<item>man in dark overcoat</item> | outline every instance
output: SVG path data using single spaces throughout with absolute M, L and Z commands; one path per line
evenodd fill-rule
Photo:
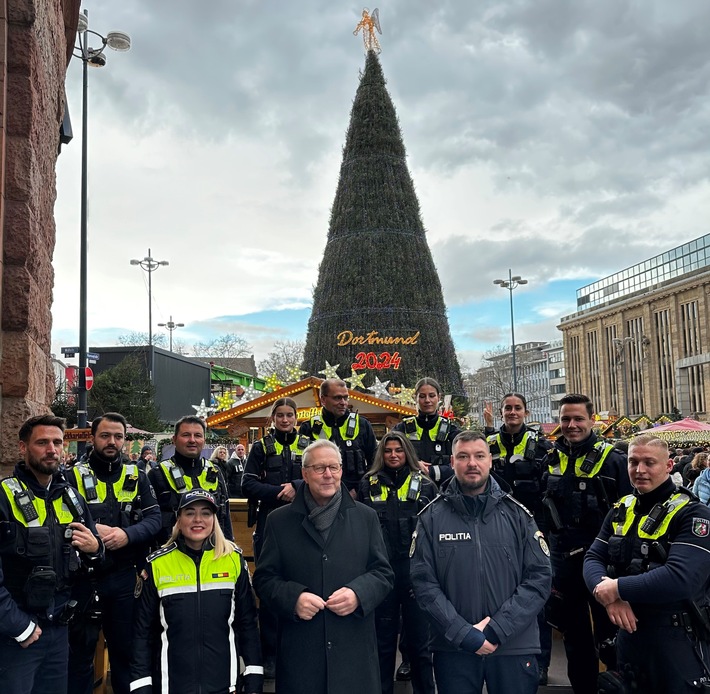
M 279 618 L 276 670 L 276 687 L 279 694 L 367 694 L 380 691 L 380 683 L 374 615 L 375 609 L 393 588 L 394 575 L 389 563 L 377 515 L 373 510 L 353 500 L 342 483 L 342 464 L 339 447 L 325 439 L 320 439 L 305 449 L 302 465 L 303 483 L 292 503 L 272 512 L 267 521 L 263 548 L 253 581 L 258 596 Z

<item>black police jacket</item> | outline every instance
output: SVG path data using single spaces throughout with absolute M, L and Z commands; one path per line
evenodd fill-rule
M 10 506 L 10 502 L 4 490 L 0 492 L 0 636 L 16 638 L 22 635 L 29 636 L 28 627 L 39 620 L 53 622 L 58 618 L 70 597 L 71 587 L 82 562 L 90 566 L 97 566 L 103 557 L 104 547 L 96 532 L 95 527 L 87 507 L 81 496 L 74 492 L 75 497 L 82 510 L 72 513 L 62 501 L 65 491 L 69 486 L 61 472 L 55 473 L 48 488 L 43 487 L 23 462 L 17 464 L 12 477 L 34 494 L 36 504 L 46 507 L 46 519 L 40 527 L 29 527 L 18 521 Z M 51 567 L 57 575 L 53 603 L 45 609 L 34 609 L 28 605 L 24 589 L 29 577 L 36 567 Z M 65 534 L 69 522 L 82 522 L 96 536 L 99 543 L 99 550 L 94 556 L 76 551 Z M 56 508 L 63 505 L 60 519 L 57 515 Z
M 457 651 L 475 624 L 490 616 L 488 625 L 499 645 L 492 656 L 530 654 L 541 652 L 536 618 L 549 596 L 552 572 L 546 545 L 529 511 L 502 489 L 495 479 L 491 478 L 481 515 L 473 516 L 456 479 L 452 478 L 438 497 L 420 514 L 411 554 L 410 571 L 417 602 L 429 616 L 435 632 L 433 650 Z

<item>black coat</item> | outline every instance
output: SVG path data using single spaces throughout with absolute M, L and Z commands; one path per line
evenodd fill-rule
M 276 679 L 279 694 L 376 694 L 381 691 L 374 619 L 374 610 L 393 588 L 393 577 L 376 513 L 351 498 L 344 486 L 340 509 L 325 542 L 309 519 L 304 496 L 305 484 L 301 486 L 292 504 L 272 511 L 267 521 L 264 545 L 253 581 L 258 596 L 279 618 Z M 295 617 L 296 602 L 302 592 L 309 591 L 326 599 L 341 587 L 350 587 L 359 598 L 359 607 L 350 615 L 341 618 L 325 608 L 308 622 Z

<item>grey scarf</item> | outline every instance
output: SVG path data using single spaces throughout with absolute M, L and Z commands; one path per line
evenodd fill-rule
M 305 485 L 305 492 L 304 496 L 306 505 L 309 512 L 308 518 L 324 539 L 327 540 L 330 528 L 334 521 L 339 510 L 342 497 L 342 487 L 338 488 L 335 494 L 325 506 L 320 506 L 313 497 L 307 485 Z

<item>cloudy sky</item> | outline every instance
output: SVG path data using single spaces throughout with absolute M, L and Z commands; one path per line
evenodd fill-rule
M 509 342 L 508 294 L 491 283 L 511 269 L 530 281 L 515 292 L 516 341 L 557 339 L 559 318 L 574 311 L 576 288 L 705 233 L 710 213 L 709 155 L 710 5 L 706 0 L 564 0 L 454 1 L 386 0 L 380 4 L 382 65 L 399 118 L 432 252 L 442 280 L 454 341 L 466 365 L 477 366 L 484 351 Z M 362 40 L 352 35 L 363 7 L 338 0 L 121 0 L 88 0 L 90 27 L 102 34 L 115 29 L 130 33 L 134 45 L 129 53 L 108 52 L 107 67 L 90 71 L 89 166 L 89 341 L 91 346 L 110 345 L 124 332 L 148 329 L 146 275 L 128 261 L 148 255 L 171 263 L 153 274 L 154 326 L 172 317 L 187 326 L 174 333 L 189 344 L 233 331 L 247 338 L 260 360 L 277 339 L 304 339 L 338 175 L 342 146 L 364 56 Z M 59 156 L 52 349 L 78 344 L 81 67 L 75 60 L 68 68 L 67 87 L 76 138 Z

